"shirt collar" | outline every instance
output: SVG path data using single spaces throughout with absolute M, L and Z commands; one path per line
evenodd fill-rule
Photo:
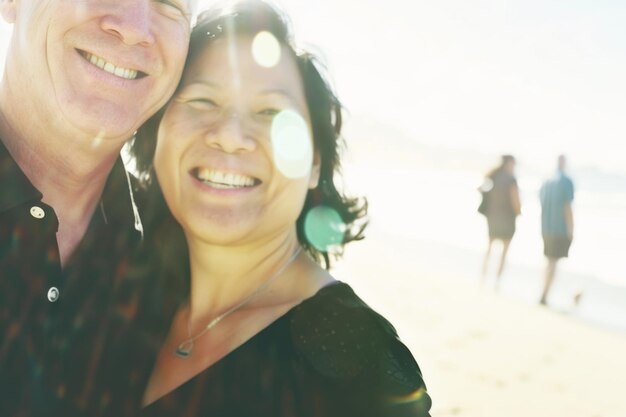
M 135 201 L 134 194 L 135 185 L 132 178 L 126 169 L 121 156 L 120 156 L 116 162 L 109 176 L 104 190 L 102 195 L 100 207 L 97 209 L 101 211 L 105 223 L 117 227 L 129 227 L 135 229 L 143 239 L 143 227 Z
M 22 171 L 16 162 L 5 147 L 3 141 L 0 139 L 0 213 L 27 202 L 41 200 L 43 194 L 37 190 Z
M 97 218 L 101 215 L 105 223 L 110 224 L 114 227 L 133 227 L 143 238 L 143 227 L 134 200 L 132 179 L 128 174 L 120 155 L 117 160 L 109 176 L 101 198 L 101 202 L 93 217 Z M 0 213 L 30 201 L 40 201 L 43 195 L 30 181 L 10 154 L 0 138 Z

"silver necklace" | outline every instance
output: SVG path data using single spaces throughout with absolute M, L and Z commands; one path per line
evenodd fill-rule
M 174 355 L 179 358 L 184 359 L 189 358 L 193 351 L 194 345 L 194 341 L 201 337 L 214 327 L 221 321 L 229 315 L 245 305 L 253 299 L 264 290 L 277 278 L 281 275 L 284 271 L 295 259 L 301 251 L 301 247 L 299 247 L 283 266 L 276 271 L 269 279 L 243 300 L 209 322 L 204 329 L 194 336 L 191 335 L 191 326 L 190 313 L 189 315 L 187 325 L 187 332 L 188 338 L 178 345 L 174 352 Z

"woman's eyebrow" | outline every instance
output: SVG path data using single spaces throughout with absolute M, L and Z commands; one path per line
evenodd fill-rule
M 187 83 L 182 87 L 185 88 L 196 86 L 200 86 L 207 87 L 214 89 L 218 89 L 219 88 L 218 84 L 213 82 L 209 80 L 194 80 Z
M 274 88 L 270 89 L 263 90 L 257 95 L 281 95 L 290 99 L 293 100 L 295 99 L 292 94 L 288 91 L 284 89 L 277 88 Z

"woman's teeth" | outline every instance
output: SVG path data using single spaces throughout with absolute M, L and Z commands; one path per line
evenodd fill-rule
M 215 188 L 220 188 L 224 189 L 229 188 L 241 188 L 254 186 L 255 182 L 254 178 L 239 174 L 229 172 L 229 173 L 213 170 L 206 168 L 199 168 L 196 173 L 196 177 L 201 181 Z

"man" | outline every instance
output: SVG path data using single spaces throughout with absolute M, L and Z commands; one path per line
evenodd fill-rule
M 141 390 L 143 365 L 136 362 L 141 353 L 116 356 L 112 354 L 136 313 L 141 286 L 126 283 L 130 255 L 141 240 L 141 224 L 130 187 L 131 181 L 119 158 L 121 148 L 143 122 L 165 104 L 177 85 L 186 56 L 193 0 L 0 0 L 0 13 L 13 27 L 0 92 L 0 416 L 62 415 L 120 415 L 133 407 L 123 402 L 122 395 L 137 395 Z
M 572 180 L 565 174 L 566 158 L 561 154 L 558 158 L 558 168 L 555 176 L 546 181 L 541 187 L 540 194 L 542 213 L 542 232 L 544 244 L 544 253 L 548 260 L 545 278 L 544 289 L 540 301 L 542 305 L 546 304 L 549 291 L 554 279 L 558 259 L 568 256 L 570 246 L 572 242 L 574 225 L 573 220 L 572 202 L 574 197 L 574 188 Z

